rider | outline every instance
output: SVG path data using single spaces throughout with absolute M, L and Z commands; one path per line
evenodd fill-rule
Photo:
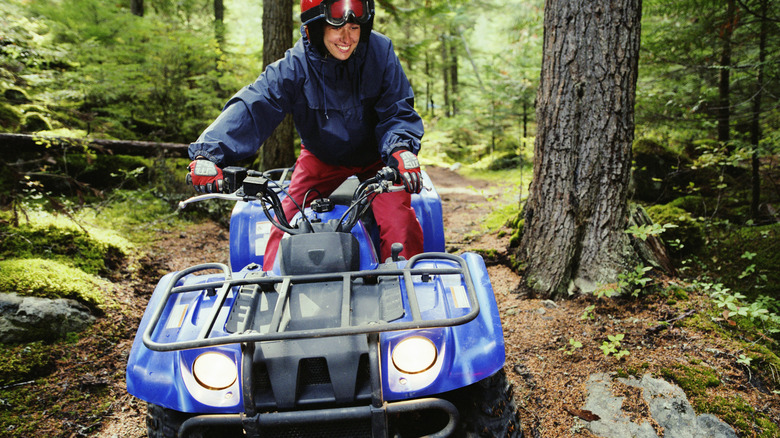
M 287 114 L 291 114 L 302 142 L 288 191 L 290 196 L 282 201 L 286 216 L 291 219 L 298 210 L 290 198 L 303 207 L 304 198 L 309 204 L 312 192 L 327 198 L 348 176 L 356 175 L 361 181 L 373 176 L 386 165 L 395 169 L 406 190 L 378 195 L 372 205 L 380 233 L 382 261 L 390 256 L 392 243 L 399 242 L 405 247 L 400 254 L 407 258 L 423 251 L 423 234 L 411 204 L 411 193 L 419 193 L 422 187 L 420 168 L 417 156 L 424 130 L 422 120 L 414 108 L 413 92 L 389 38 L 372 30 L 374 15 L 374 0 L 301 0 L 301 39 L 279 60 L 267 67 L 254 83 L 243 88 L 228 101 L 220 115 L 189 148 L 190 163 L 187 179 L 199 192 L 221 192 L 223 181 L 220 167 L 253 155 Z M 283 231 L 273 228 L 269 237 L 264 260 L 264 270 L 272 267 Z

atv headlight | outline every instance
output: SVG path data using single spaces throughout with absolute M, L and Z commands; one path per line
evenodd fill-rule
M 394 365 L 399 371 L 409 374 L 416 374 L 430 369 L 436 361 L 438 352 L 435 345 L 430 339 L 420 336 L 413 336 L 403 340 L 392 350 L 392 360 Z
M 236 365 L 229 357 L 221 353 L 212 351 L 203 353 L 196 358 L 192 365 L 193 374 L 197 382 L 205 388 L 212 390 L 222 390 L 228 388 L 236 381 L 238 373 Z

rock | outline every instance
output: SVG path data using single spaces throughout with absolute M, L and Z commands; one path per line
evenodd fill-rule
M 457 162 L 453 164 L 449 167 L 450 172 L 451 171 L 456 172 L 461 169 L 462 165 L 461 163 Z
M 663 436 L 670 438 L 736 438 L 737 434 L 730 426 L 711 414 L 696 415 L 685 394 L 681 388 L 662 379 L 657 379 L 647 374 L 640 379 L 632 378 L 620 378 L 613 380 L 607 373 L 599 373 L 591 376 L 587 382 L 588 395 L 584 409 L 590 411 L 601 418 L 597 421 L 589 422 L 587 427 L 592 433 L 606 438 L 630 436 L 640 438 L 660 436 L 647 418 L 638 418 L 635 423 L 628 417 L 623 409 L 625 397 L 614 396 L 612 389 L 616 381 L 641 390 L 643 400 L 649 407 L 649 415 L 663 430 Z
M 75 300 L 67 299 L 50 299 L 34 297 L 21 297 L 14 293 L 0 293 L 0 343 L 21 343 L 61 338 L 68 333 L 81 331 L 89 326 L 95 321 L 95 317 L 90 313 L 88 308 Z
M 554 309 L 559 307 L 554 301 L 547 299 L 549 300 L 544 300 L 542 303 L 544 306 L 545 307 L 549 309 Z

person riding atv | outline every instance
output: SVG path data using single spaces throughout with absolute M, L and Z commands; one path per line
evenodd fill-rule
M 282 201 L 288 220 L 298 211 L 297 206 L 308 207 L 313 192 L 326 198 L 348 177 L 356 174 L 361 181 L 370 178 L 386 164 L 396 170 L 407 192 L 384 193 L 376 198 L 372 206 L 380 234 L 382 259 L 389 257 L 393 243 L 403 244 L 401 255 L 408 258 L 423 251 L 423 234 L 410 203 L 410 194 L 421 191 L 420 166 L 417 157 L 424 131 L 422 120 L 414 108 L 414 94 L 389 38 L 373 30 L 374 0 L 301 0 L 301 39 L 279 60 L 267 67 L 254 83 L 243 88 L 228 101 L 220 115 L 189 148 L 190 164 L 186 180 L 201 192 L 218 192 L 223 184 L 222 168 L 254 154 L 287 114 L 291 114 L 302 143 L 288 192 L 290 196 Z M 283 232 L 274 227 L 268 240 L 264 267 L 267 271 L 273 264 Z

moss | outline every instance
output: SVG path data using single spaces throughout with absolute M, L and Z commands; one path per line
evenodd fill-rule
M 689 396 L 703 396 L 708 388 L 717 386 L 721 383 L 715 371 L 707 367 L 694 365 L 688 366 L 679 364 L 671 368 L 665 368 L 661 369 L 661 375 L 666 378 L 673 380 Z
M 26 296 L 35 296 L 47 298 L 69 298 L 74 299 L 94 307 L 103 303 L 103 289 L 110 287 L 110 283 L 88 274 L 80 270 L 52 260 L 38 259 L 14 259 L 0 261 L 0 290 L 17 293 Z
M 713 201 L 698 195 L 689 195 L 685 196 L 682 196 L 673 200 L 666 205 L 673 207 L 680 208 L 686 211 L 695 217 L 704 217 L 712 214 L 712 210 L 714 209 L 714 205 L 710 205 Z
M 25 258 L 48 258 L 81 269 L 87 273 L 111 276 L 125 261 L 133 247 L 131 243 L 114 231 L 91 226 L 81 222 L 77 223 L 65 216 L 32 211 L 26 214 L 27 221 L 15 227 L 7 223 L 0 223 L 0 234 L 3 238 L 0 242 L 0 259 Z
M 30 97 L 24 89 L 17 87 L 13 86 L 3 90 L 3 97 L 9 102 L 16 104 L 22 104 L 31 102 Z
M 718 396 L 713 399 L 701 398 L 694 400 L 694 407 L 698 413 L 709 413 L 717 416 L 725 421 L 737 430 L 739 436 L 775 437 L 780 436 L 780 427 L 764 414 L 758 412 L 740 396 L 735 395 L 728 398 Z
M 54 363 L 54 358 L 51 353 L 51 347 L 41 342 L 33 342 L 35 343 L 13 346 L 4 346 L 0 351 L 0 386 L 4 386 L 33 379 L 47 374 L 51 369 Z
M 702 225 L 696 220 L 686 211 L 680 208 L 672 206 L 668 205 L 657 205 L 651 206 L 646 209 L 647 213 L 655 223 L 662 225 L 669 224 L 675 225 L 677 227 L 667 229 L 661 236 L 670 248 L 673 255 L 677 257 L 693 253 L 701 249 L 704 243 L 704 231 Z M 682 246 L 676 245 L 678 241 Z
M 4 102 L 0 102 L 0 127 L 1 127 L 7 130 L 14 130 L 21 124 L 23 117 L 20 111 L 11 105 Z
M 52 128 L 51 122 L 42 114 L 34 112 L 25 115 L 22 124 L 22 130 L 29 132 L 36 132 L 40 131 L 51 130 Z

